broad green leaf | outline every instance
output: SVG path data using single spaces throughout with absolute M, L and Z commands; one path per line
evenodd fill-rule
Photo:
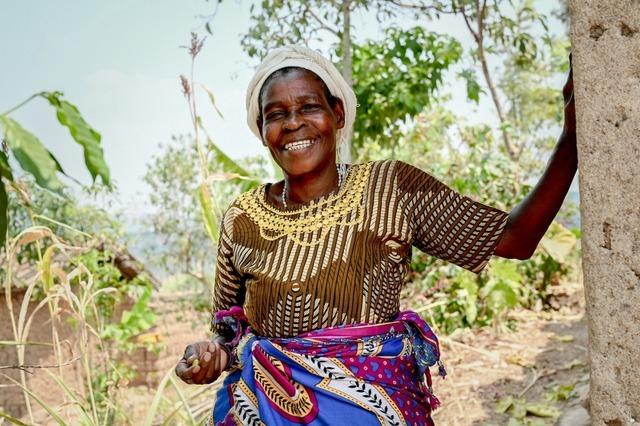
M 69 102 L 60 98 L 60 93 L 45 92 L 43 95 L 56 110 L 56 114 L 59 122 L 64 126 L 68 128 L 73 139 L 83 147 L 84 153 L 85 163 L 95 182 L 97 175 L 101 177 L 102 181 L 105 185 L 110 186 L 110 171 L 104 159 L 103 151 L 101 143 L 101 135 L 88 124 L 81 115 L 77 107 Z
M 460 302 L 464 308 L 464 313 L 468 323 L 473 325 L 477 319 L 478 309 L 477 305 L 478 285 L 473 274 L 464 271 L 456 275 L 455 279 L 455 283 L 461 287 L 458 293 L 462 299 Z
M 568 385 L 555 385 L 550 391 L 545 394 L 544 399 L 550 402 L 564 401 L 568 400 L 571 396 L 574 390 L 575 386 L 573 383 Z
M 13 181 L 13 175 L 8 161 L 8 157 L 1 149 L 0 151 L 0 175 L 8 180 Z
M 469 298 L 465 301 L 464 306 L 464 311 L 468 324 L 472 325 L 476 323 L 478 311 L 476 301 Z
M 8 161 L 7 155 L 0 149 L 0 247 L 4 246 L 4 243 L 6 239 L 8 224 L 8 196 L 2 179 L 3 177 L 10 181 L 14 179 Z
M 511 414 L 515 419 L 522 420 L 526 417 L 527 413 L 527 411 L 524 399 L 519 399 L 515 401 L 514 400 L 514 405 L 512 407 L 510 412 Z
M 43 289 L 46 295 L 53 285 L 53 276 L 51 267 L 51 263 L 54 250 L 57 248 L 55 245 L 51 245 L 46 249 L 41 261 L 39 263 L 39 267 L 41 274 L 41 278 L 43 285 Z
M 495 262 L 492 266 L 490 272 L 491 276 L 500 281 L 515 283 L 519 283 L 523 281 L 523 277 L 518 271 L 516 262 L 511 261 L 504 261 L 500 260 Z
M 198 198 L 200 203 L 201 211 L 207 232 L 214 245 L 217 243 L 219 234 L 218 222 L 214 212 L 214 208 L 210 193 L 207 184 L 204 182 L 200 184 L 198 192 Z
M 557 222 L 553 222 L 545 235 L 541 241 L 540 245 L 543 251 L 556 261 L 563 263 L 568 255 L 571 253 L 577 242 L 576 236 L 566 228 Z
M 530 403 L 526 405 L 526 409 L 527 413 L 540 417 L 557 417 L 561 414 L 559 410 L 554 406 L 549 404 L 541 403 Z
M 511 286 L 506 283 L 502 282 L 497 282 L 491 289 L 487 297 L 490 303 L 493 305 L 495 309 L 500 310 L 507 308 L 513 308 L 517 303 L 517 295 Z
M 63 185 L 56 175 L 57 172 L 62 171 L 54 157 L 42 144 L 36 136 L 26 130 L 16 121 L 6 116 L 0 116 L 0 122 L 4 130 L 5 138 L 16 159 L 24 170 L 32 174 L 36 180 L 37 184 L 52 191 L 62 194 Z
M 509 408 L 513 405 L 514 405 L 514 397 L 509 395 L 503 398 L 502 398 L 498 401 L 496 405 L 495 412 L 499 414 L 506 413 Z
M 240 180 L 240 186 L 242 191 L 247 191 L 255 187 L 259 184 L 259 181 L 251 176 L 247 171 L 228 156 L 207 136 L 207 150 L 212 153 L 214 158 L 214 161 L 221 166 L 224 172 L 238 175 L 245 178 Z
M 207 148 L 213 155 L 216 162 L 221 165 L 223 170 L 229 173 L 235 173 L 242 176 L 250 176 L 247 171 L 228 156 L 209 138 L 207 138 Z
M 483 91 L 477 80 L 474 70 L 468 69 L 459 73 L 459 76 L 464 79 L 466 83 L 467 97 L 470 100 L 474 101 L 475 103 L 479 103 L 479 97 L 481 92 Z

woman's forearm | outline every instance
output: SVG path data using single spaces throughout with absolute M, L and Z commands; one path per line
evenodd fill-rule
M 542 176 L 531 192 L 510 213 L 504 233 L 496 249 L 495 254 L 501 257 L 523 259 L 529 259 L 562 205 L 577 170 L 577 159 L 576 136 L 573 130 L 568 131 L 564 130 Z

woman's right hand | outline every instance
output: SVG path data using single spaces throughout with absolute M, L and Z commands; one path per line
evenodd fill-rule
M 221 374 L 227 365 L 228 359 L 228 355 L 226 351 L 220 347 L 220 343 L 214 342 L 202 341 L 188 345 L 182 358 L 175 367 L 175 374 L 188 384 L 208 384 L 214 382 Z

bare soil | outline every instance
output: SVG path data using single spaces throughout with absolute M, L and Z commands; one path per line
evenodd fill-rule
M 434 379 L 434 389 L 443 404 L 434 414 L 436 425 L 538 425 L 555 424 L 559 414 L 579 404 L 585 397 L 588 386 L 587 326 L 584 311 L 582 284 L 565 284 L 555 290 L 563 296 L 562 306 L 556 311 L 547 312 L 517 311 L 510 316 L 516 323 L 516 332 L 498 333 L 492 329 L 466 330 L 441 339 L 442 358 L 447 367 L 448 375 L 445 380 Z M 512 398 L 517 401 L 506 410 L 508 398 Z

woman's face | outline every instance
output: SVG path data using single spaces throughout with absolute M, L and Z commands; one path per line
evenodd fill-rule
M 335 167 L 336 149 L 336 131 L 344 126 L 344 111 L 340 101 L 336 101 L 332 107 L 326 96 L 323 84 L 312 72 L 304 70 L 294 70 L 273 79 L 264 87 L 261 100 L 261 118 L 258 122 L 263 142 L 269 149 L 273 158 L 286 173 L 291 176 L 312 173 L 316 174 L 328 167 Z

